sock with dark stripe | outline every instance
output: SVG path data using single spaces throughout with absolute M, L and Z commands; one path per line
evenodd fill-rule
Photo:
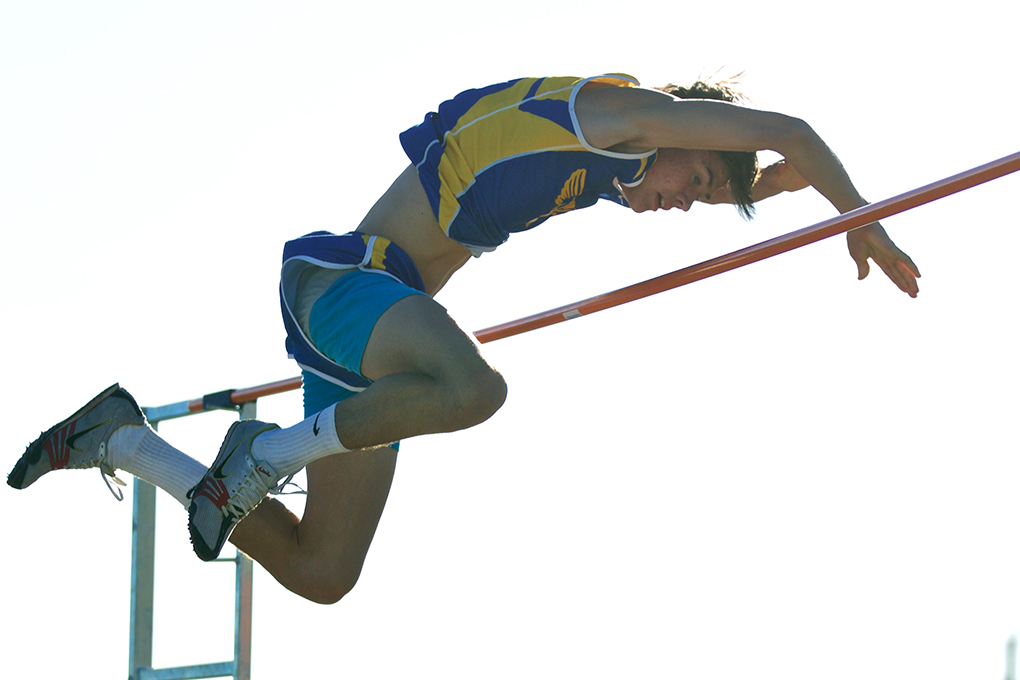
M 335 404 L 291 427 L 274 430 L 259 435 L 252 440 L 252 453 L 254 457 L 267 463 L 283 478 L 297 472 L 313 461 L 326 456 L 349 451 L 339 440 L 335 426 Z

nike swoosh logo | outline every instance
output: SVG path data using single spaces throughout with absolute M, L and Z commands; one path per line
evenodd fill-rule
M 69 436 L 66 441 L 66 445 L 68 448 L 77 450 L 75 444 L 79 438 L 99 428 L 112 422 L 113 419 L 101 422 L 79 432 L 77 432 Z
M 229 474 L 223 474 L 223 469 L 224 467 L 243 442 L 243 441 L 237 443 L 220 464 L 213 471 L 211 476 L 215 479 L 224 479 L 230 476 Z
M 315 421 L 313 423 L 313 436 L 317 436 L 319 432 L 319 427 L 318 429 L 317 424 L 320 414 L 321 416 L 321 413 L 316 415 Z

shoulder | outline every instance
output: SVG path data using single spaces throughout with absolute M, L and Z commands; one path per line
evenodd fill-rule
M 636 84 L 629 86 L 621 86 L 611 82 L 593 80 L 583 84 L 575 95 L 574 110 L 579 125 L 589 143 L 598 148 L 631 153 L 649 151 L 653 148 L 630 144 L 634 116 L 642 110 L 670 104 L 680 100 L 662 91 L 641 87 Z

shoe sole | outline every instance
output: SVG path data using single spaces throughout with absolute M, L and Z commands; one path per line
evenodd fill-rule
M 9 486 L 18 489 L 23 489 L 27 487 L 24 483 L 24 479 L 30 467 L 36 465 L 40 461 L 43 451 L 42 444 L 56 431 L 81 418 L 96 407 L 101 402 L 119 392 L 133 407 L 139 416 L 144 418 L 144 414 L 134 399 L 127 391 L 120 388 L 119 383 L 114 383 L 69 417 L 47 430 L 31 444 L 8 476 L 7 482 Z

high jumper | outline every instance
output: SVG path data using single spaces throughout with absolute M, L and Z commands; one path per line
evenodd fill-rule
M 193 546 L 202 560 L 214 559 L 228 539 L 292 591 L 315 602 L 335 603 L 355 586 L 391 486 L 399 440 L 424 434 L 462 430 L 487 420 L 505 401 L 506 383 L 481 355 L 477 341 L 459 327 L 433 298 L 468 260 L 498 247 L 513 233 L 536 227 L 551 217 L 607 200 L 639 212 L 691 208 L 695 202 L 735 204 L 744 217 L 752 216 L 755 201 L 813 185 L 841 214 L 866 205 L 836 156 L 808 124 L 796 117 L 745 107 L 727 82 L 647 89 L 628 76 L 525 78 L 460 93 L 399 136 L 410 162 L 351 234 L 317 232 L 286 243 L 280 290 L 288 349 L 301 367 L 305 420 L 287 428 L 252 420 L 232 424 L 212 465 L 207 467 L 159 438 L 128 391 L 115 384 L 33 441 L 7 478 L 19 490 L 53 469 L 99 467 L 105 478 L 122 469 L 167 491 L 187 509 Z M 847 233 L 849 251 L 864 279 L 873 260 L 908 296 L 917 296 L 918 269 L 876 222 Z M 268 495 L 303 468 L 307 470 L 308 498 L 301 519 Z M 757 151 L 775 150 L 784 160 L 759 170 Z

